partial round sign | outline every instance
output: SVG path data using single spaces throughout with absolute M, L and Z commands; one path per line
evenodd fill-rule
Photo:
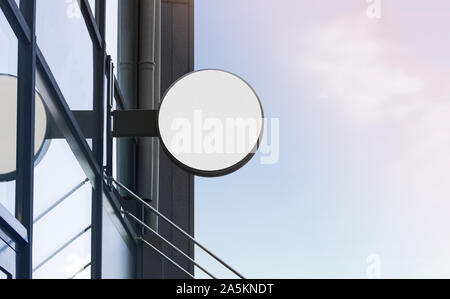
M 9 75 L 0 74 L 0 149 L 0 181 L 11 181 L 16 179 L 16 151 L 17 129 L 17 78 Z M 47 146 L 44 145 L 47 128 L 47 116 L 45 107 L 42 99 L 38 92 L 36 92 L 35 99 L 35 165 L 45 153 Z
M 251 159 L 258 149 L 259 141 L 263 134 L 264 118 L 263 108 L 256 93 L 249 84 L 239 77 L 231 73 L 219 70 L 203 70 L 188 74 L 180 79 L 171 86 L 163 98 L 158 117 L 158 127 L 160 139 L 167 154 L 177 165 L 191 173 L 199 176 L 212 177 L 227 175 L 241 168 Z

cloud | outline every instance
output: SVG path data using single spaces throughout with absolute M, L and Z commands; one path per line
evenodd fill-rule
M 355 16 L 333 21 L 325 26 L 319 28 L 306 37 L 306 67 L 317 82 L 320 89 L 319 93 L 333 105 L 337 111 L 344 114 L 346 119 L 356 126 L 380 126 L 388 124 L 401 128 L 401 132 L 411 138 L 411 154 L 416 158 L 423 158 L 435 163 L 444 159 L 449 165 L 450 133 L 450 73 L 442 67 L 430 64 L 414 55 L 403 43 L 394 37 L 387 21 L 374 21 L 365 17 Z
M 379 163 L 372 166 L 381 168 L 378 179 L 367 183 L 367 197 L 372 198 L 371 192 L 378 195 L 376 204 L 386 204 L 387 209 L 380 214 L 384 223 L 389 223 L 391 230 L 385 236 L 392 236 L 407 248 L 407 253 L 415 264 L 421 258 L 429 262 L 445 263 L 445 253 L 450 247 L 450 241 L 442 237 L 448 234 L 449 220 L 445 212 L 450 208 L 448 197 L 450 187 L 450 72 L 442 66 L 431 62 L 438 59 L 417 56 L 402 38 L 396 38 L 388 20 L 373 21 L 363 17 L 346 17 L 319 28 L 306 37 L 306 54 L 304 64 L 319 88 L 317 95 L 324 94 L 323 102 L 345 117 L 341 121 L 372 138 L 361 141 L 357 133 L 353 139 L 354 146 L 348 144 L 349 155 L 357 154 L 361 142 L 369 142 L 376 156 L 371 158 Z M 435 53 L 431 45 L 426 45 L 431 53 Z M 361 172 L 363 166 L 357 165 L 357 172 Z M 410 25 L 409 30 L 414 30 L 414 25 Z

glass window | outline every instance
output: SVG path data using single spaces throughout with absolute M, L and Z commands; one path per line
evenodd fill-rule
M 115 67 L 115 72 L 117 75 L 117 49 L 118 43 L 117 39 L 118 35 L 118 0 L 110 0 L 106 2 L 106 42 L 107 52 L 111 57 Z
M 79 11 L 78 1 L 37 1 L 37 30 L 38 44 L 44 55 L 60 87 L 69 106 L 73 110 L 92 110 L 93 106 L 93 46 L 84 20 Z
M 90 264 L 89 264 L 78 271 L 77 274 L 70 278 L 75 279 L 90 279 L 91 275 L 91 268 Z
M 90 246 L 91 204 L 92 188 L 66 140 L 46 140 L 44 151 L 35 167 L 34 194 L 33 275 L 36 278 L 90 278 Z M 37 1 L 37 41 L 71 110 L 92 110 L 93 78 L 93 49 L 91 40 L 76 0 L 65 1 Z M 112 262 L 105 268 L 106 275 L 113 277 L 131 277 L 134 273 L 133 256 L 125 237 L 120 234 L 112 216 L 105 212 L 104 227 L 105 238 L 113 240 L 113 246 L 104 252 L 105 258 Z M 17 63 L 18 41 L 0 9 L 0 74 L 17 76 Z M 117 62 L 117 18 L 118 0 L 107 1 L 107 49 L 113 60 Z M 0 204 L 4 205 L 11 213 L 15 214 L 15 182 L 0 180 Z M 116 264 L 112 261 L 115 254 L 122 256 L 124 261 Z M 95 0 L 90 0 L 89 3 L 95 15 Z M 44 86 L 39 91 L 43 97 L 48 96 Z
M 91 199 L 92 189 L 90 183 L 86 182 L 86 176 L 65 140 L 52 140 L 47 153 L 41 162 L 35 169 L 35 189 L 34 193 L 35 205 L 34 244 L 33 248 L 34 276 L 38 278 L 69 278 L 88 263 L 90 262 L 90 238 L 86 237 L 90 235 L 91 211 Z
M 90 278 L 90 272 L 86 270 L 90 263 L 90 241 L 91 235 L 89 231 L 71 243 L 41 267 L 33 272 L 33 277 L 36 279 L 65 279 L 80 278 L 80 274 L 85 278 Z
M 34 230 L 33 265 L 35 278 L 89 278 L 90 252 L 91 241 L 90 236 L 92 188 L 67 142 L 63 140 L 50 140 L 46 155 L 35 169 L 34 212 L 35 219 Z M 93 64 L 92 43 L 78 5 L 78 1 L 63 1 L 48 3 L 44 1 L 37 1 L 37 28 L 38 44 L 44 55 L 71 110 L 92 110 L 93 104 L 92 98 L 93 90 Z M 89 1 L 94 13 L 95 1 Z
M 0 269 L 0 280 L 3 280 L 8 279 L 8 275 Z
M 4 274 L 6 279 L 11 275 L 15 275 L 15 260 L 16 254 L 14 250 L 16 247 L 16 243 L 13 241 L 5 234 L 0 230 L 0 279 Z
M 17 76 L 17 64 L 18 60 L 17 56 L 18 50 L 18 41 L 7 20 L 2 11 L 0 9 L 0 45 L 2 45 L 0 48 L 0 76 Z M 8 158 L 3 156 L 2 158 L 7 160 L 0 161 L 1 169 L 11 169 L 10 164 L 14 162 L 16 155 L 14 154 L 16 146 L 16 137 L 13 131 L 3 129 L 15 123 L 17 112 L 12 113 L 4 111 L 7 115 L 2 115 L 0 121 L 3 130 L 0 131 L 0 138 L 2 141 L 2 146 L 8 147 L 7 153 L 15 155 Z M 11 214 L 15 215 L 15 188 L 16 186 L 13 172 L 5 171 L 9 173 L 0 174 L 0 202 Z M 10 100 L 14 98 L 7 98 Z
M 60 279 L 75 273 L 65 273 L 73 268 L 72 264 L 90 260 L 90 250 L 76 251 L 81 248 L 90 248 L 90 239 L 82 238 L 88 233 L 91 220 L 91 198 L 92 190 L 91 185 L 87 182 L 86 177 L 77 160 L 66 141 L 67 140 L 53 140 L 49 143 L 47 152 L 40 163 L 35 168 L 34 201 L 34 214 L 35 218 L 34 231 L 34 244 L 33 248 L 35 273 L 36 277 L 46 277 L 58 274 Z M 60 261 L 56 264 L 46 260 L 56 253 L 53 258 Z M 54 269 L 51 265 L 55 265 L 59 269 Z M 73 244 L 78 244 L 75 248 Z
M 134 244 L 127 232 L 122 228 L 117 215 L 104 209 L 103 214 L 103 241 L 102 254 L 103 258 L 102 273 L 104 279 L 130 279 L 134 278 L 135 268 L 135 262 L 134 255 L 135 249 Z M 104 203 L 109 199 L 104 198 Z

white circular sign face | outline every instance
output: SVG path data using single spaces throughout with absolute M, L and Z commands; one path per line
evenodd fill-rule
M 0 75 L 0 161 L 0 181 L 10 181 L 15 179 L 16 167 L 16 151 L 17 129 L 17 78 L 9 75 Z M 35 100 L 35 161 L 39 160 L 38 157 L 43 148 L 47 127 L 47 117 L 44 104 L 40 95 L 36 91 Z
M 256 93 L 243 79 L 228 72 L 217 70 L 203 70 L 188 74 L 174 83 L 164 96 L 159 112 L 158 121 L 159 134 L 164 148 L 169 157 L 178 165 L 192 174 L 209 177 L 222 176 L 235 171 L 245 165 L 253 156 L 257 150 L 263 133 L 264 117 L 263 109 Z

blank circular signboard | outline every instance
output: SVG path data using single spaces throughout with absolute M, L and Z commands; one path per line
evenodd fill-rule
M 217 70 L 203 70 L 188 74 L 180 79 L 171 86 L 164 97 L 159 111 L 158 122 L 159 135 L 164 149 L 168 155 L 177 165 L 193 174 L 208 177 L 213 177 L 226 175 L 237 170 L 246 164 L 253 156 L 258 148 L 264 125 L 264 115 L 262 107 L 257 95 L 250 85 L 239 77 L 228 72 Z
M 17 78 L 12 76 L 0 74 L 0 101 L 1 105 L 0 110 L 0 181 L 10 181 L 16 179 L 16 151 L 17 129 Z M 36 91 L 35 102 L 35 164 L 39 161 L 45 150 L 44 144 L 47 127 L 47 116 L 44 104 L 40 95 Z

